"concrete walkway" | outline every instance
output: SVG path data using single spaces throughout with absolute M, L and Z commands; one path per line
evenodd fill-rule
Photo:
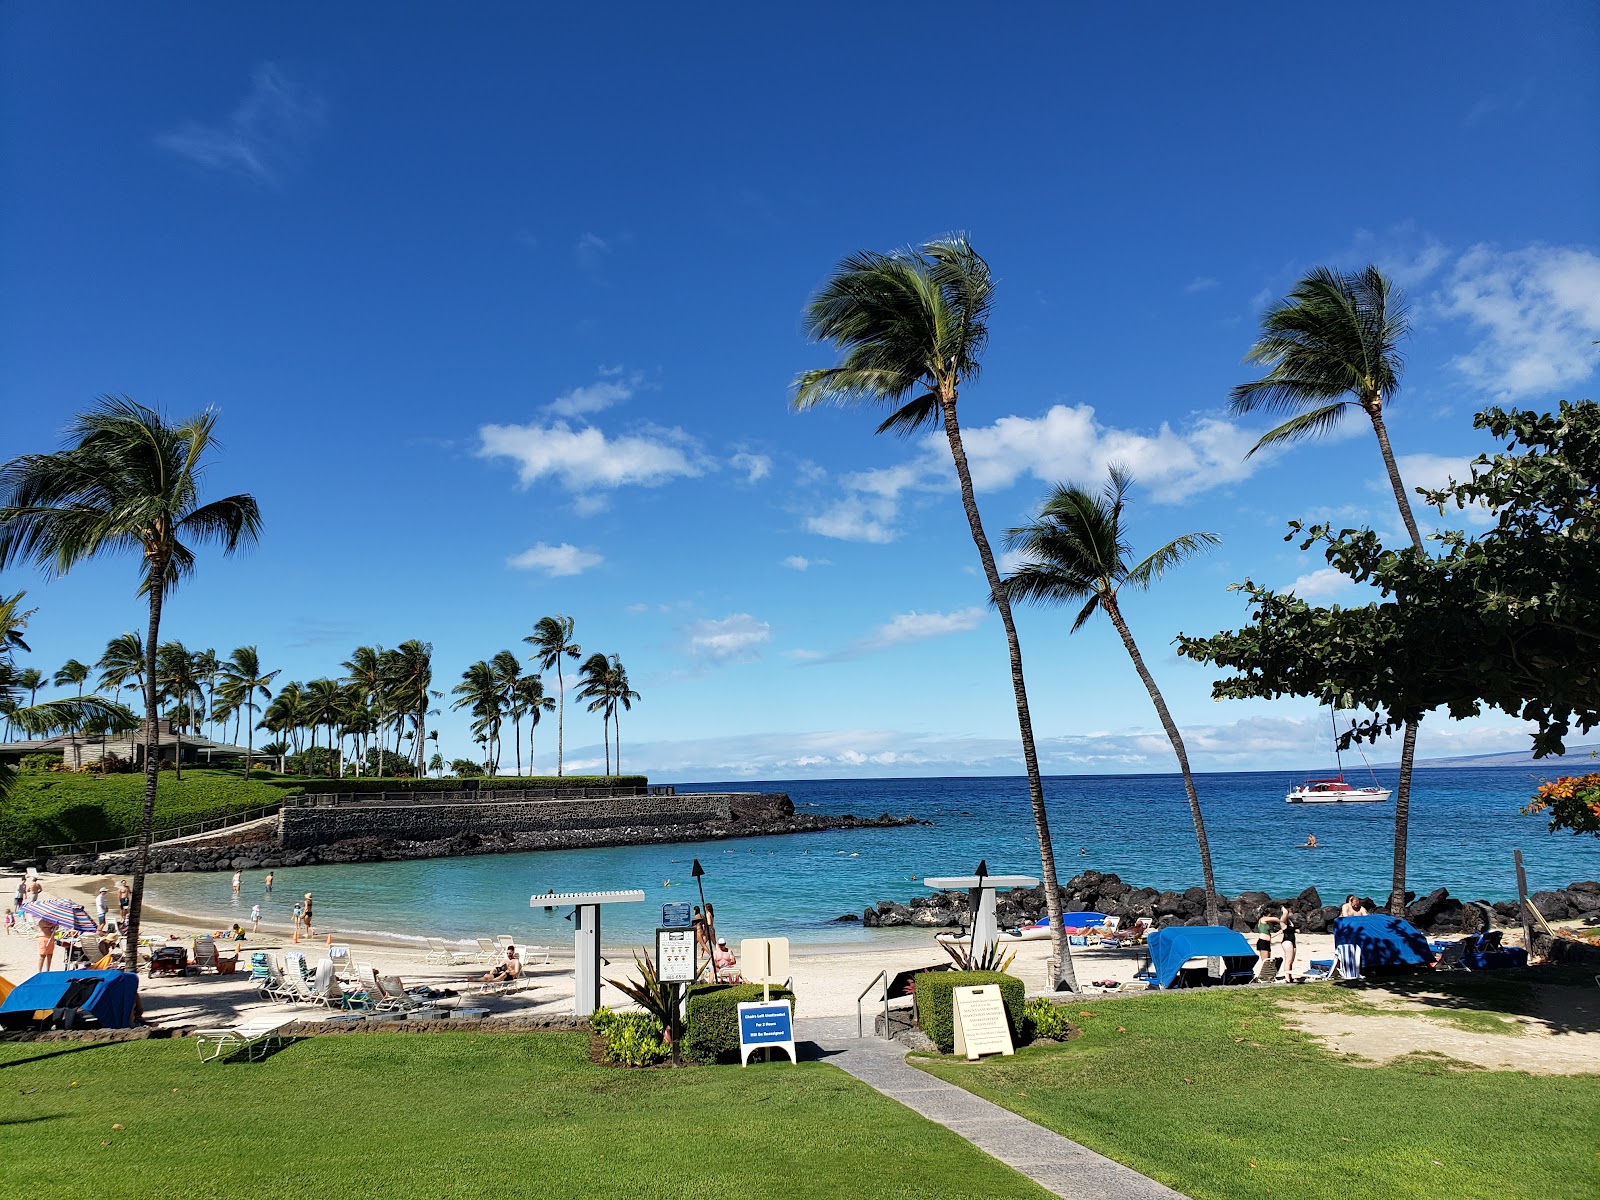
M 872 1036 L 858 1040 L 853 1018 L 817 1018 L 796 1020 L 799 1038 L 813 1044 L 802 1051 L 802 1056 L 829 1062 L 929 1119 L 948 1128 L 994 1158 L 1006 1163 L 1058 1196 L 1079 1200 L 1182 1200 L 1182 1194 L 1024 1118 L 906 1063 L 904 1046 Z

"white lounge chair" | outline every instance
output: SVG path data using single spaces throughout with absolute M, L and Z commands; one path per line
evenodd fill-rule
M 504 951 L 496 946 L 495 942 L 487 938 L 476 938 L 476 943 L 479 948 L 479 955 L 480 961 L 491 963 L 497 962 L 504 958 Z
M 477 953 L 464 951 L 453 947 L 441 938 L 426 938 L 425 942 L 432 953 L 433 960 L 443 964 L 452 966 L 473 961 L 477 958 Z
M 254 1021 L 230 1028 L 198 1030 L 195 1034 L 200 1061 L 206 1062 L 244 1050 L 250 1060 L 256 1059 L 258 1047 L 263 1057 L 275 1045 L 282 1045 L 282 1029 L 293 1023 L 294 1018 L 262 1017 Z

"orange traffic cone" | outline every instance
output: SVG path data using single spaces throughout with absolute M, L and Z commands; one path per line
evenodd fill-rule
M 295 921 L 293 925 L 292 944 L 299 944 L 299 933 L 300 927 L 298 921 Z
M 326 946 L 331 947 L 332 943 L 332 937 L 330 932 L 326 937 L 325 944 Z

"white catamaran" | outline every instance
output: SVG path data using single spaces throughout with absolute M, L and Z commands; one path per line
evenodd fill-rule
M 1372 786 L 1358 788 L 1343 780 L 1342 757 L 1339 750 L 1337 729 L 1333 709 L 1330 707 L 1330 723 L 1333 728 L 1337 773 L 1335 777 L 1308 780 L 1286 794 L 1286 804 L 1339 804 L 1383 802 L 1389 798 L 1391 791 L 1380 786 L 1363 752 L 1362 759 L 1373 779 Z

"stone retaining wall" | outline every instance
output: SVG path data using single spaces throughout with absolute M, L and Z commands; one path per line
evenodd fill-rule
M 327 845 L 357 838 L 379 837 L 421 842 L 453 838 L 468 834 L 484 837 L 600 829 L 698 825 L 710 821 L 723 822 L 759 811 L 792 811 L 792 803 L 783 795 L 682 794 L 648 795 L 577 800 L 482 801 L 471 803 L 425 804 L 412 801 L 391 807 L 284 807 L 280 824 L 279 845 L 285 852 Z

